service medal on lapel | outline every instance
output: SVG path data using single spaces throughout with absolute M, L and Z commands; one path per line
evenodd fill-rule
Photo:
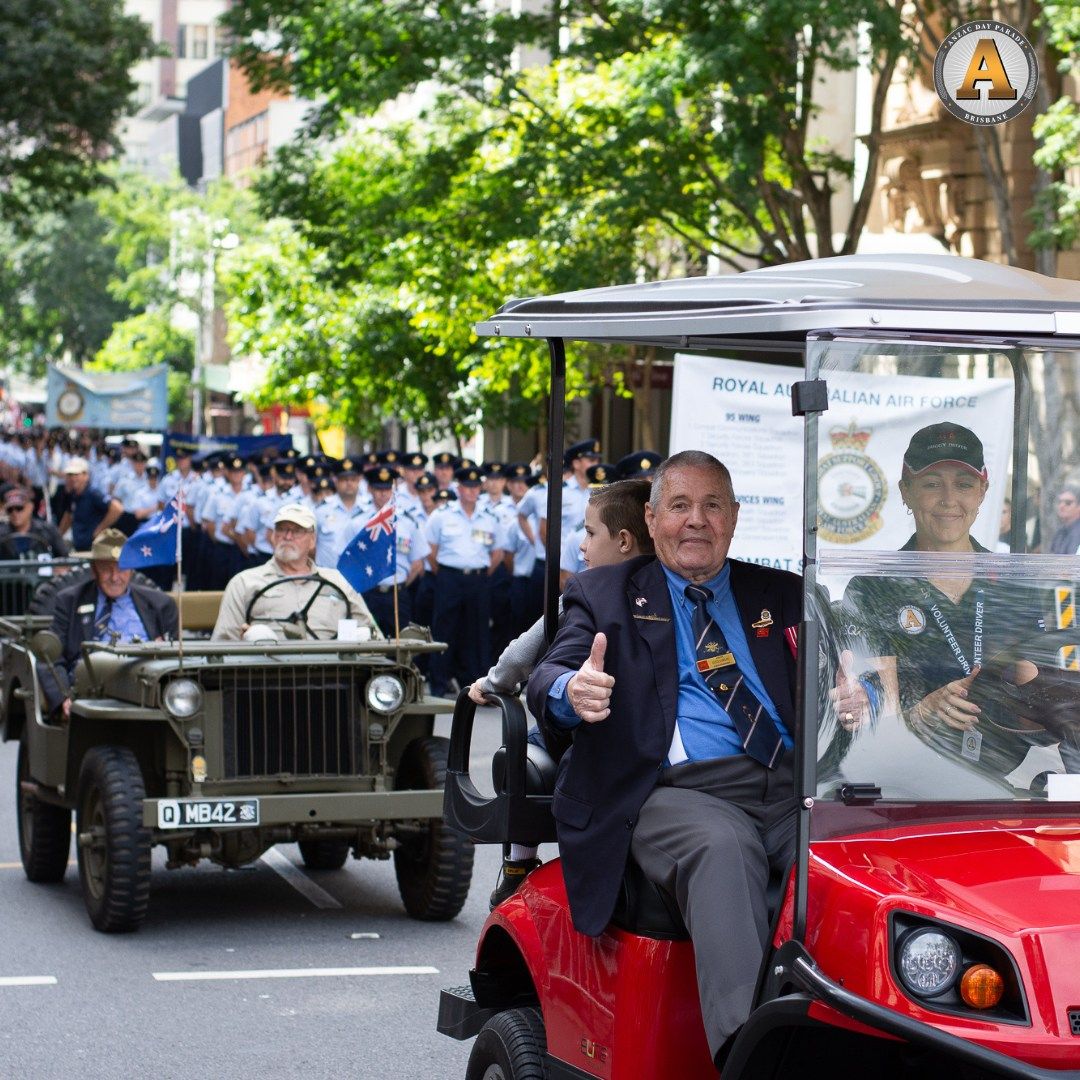
M 648 599 L 644 596 L 639 595 L 633 599 L 633 606 L 638 609 L 632 612 L 633 618 L 640 621 L 670 623 L 671 621 L 670 617 L 651 613 L 646 610 L 649 603 Z

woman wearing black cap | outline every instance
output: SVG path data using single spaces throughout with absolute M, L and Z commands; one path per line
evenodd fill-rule
M 1010 773 L 1023 759 L 1030 744 L 1047 741 L 1042 730 L 1021 720 L 1009 720 L 999 708 L 989 706 L 978 676 L 987 659 L 1044 630 L 1049 604 L 1044 590 L 1020 581 L 976 577 L 954 560 L 943 561 L 940 571 L 919 577 L 861 576 L 850 580 L 841 607 L 845 629 L 869 656 L 893 658 L 896 670 L 896 690 L 903 715 L 913 730 L 943 753 L 959 755 L 998 777 Z M 914 433 L 904 457 L 899 493 L 914 522 L 914 532 L 900 550 L 911 552 L 971 554 L 988 552 L 970 534 L 989 487 L 982 443 L 972 430 L 950 422 L 925 427 Z M 840 724 L 851 732 L 879 712 L 886 694 L 879 675 L 851 673 L 852 654 L 844 651 L 834 699 Z

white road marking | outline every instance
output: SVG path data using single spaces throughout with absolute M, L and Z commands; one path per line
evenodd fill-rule
M 9 977 L 0 977 L 0 987 L 36 986 L 57 985 L 57 978 L 53 976 L 22 976 L 20 977 L 13 976 Z
M 154 980 L 163 982 L 186 981 L 213 981 L 326 977 L 427 975 L 439 974 L 439 969 L 428 966 L 409 966 L 391 967 L 376 966 L 371 967 L 316 968 L 298 969 L 266 969 L 221 971 L 153 972 Z
M 352 940 L 380 940 L 380 935 L 376 932 L 357 932 L 349 934 Z
M 21 861 L 12 861 L 10 862 L 0 862 L 0 870 L 18 869 L 22 869 L 23 865 Z M 78 865 L 75 860 L 70 860 L 67 865 L 72 866 Z
M 342 904 L 325 890 L 314 882 L 297 866 L 275 848 L 270 848 L 260 856 L 262 860 L 318 908 L 325 909 L 342 909 Z

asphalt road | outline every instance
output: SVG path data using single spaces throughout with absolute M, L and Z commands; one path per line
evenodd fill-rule
M 472 888 L 464 910 L 452 923 L 428 924 L 410 920 L 402 910 L 391 862 L 351 861 L 339 872 L 304 872 L 296 845 L 281 845 L 272 858 L 236 872 L 209 865 L 167 872 L 159 848 L 155 855 L 149 914 L 141 930 L 129 935 L 104 935 L 92 930 L 83 906 L 74 862 L 60 885 L 33 885 L 25 879 L 19 859 L 15 817 L 16 743 L 0 746 L 0 1078 L 229 1078 L 396 1078 L 402 1080 L 463 1077 L 471 1043 L 458 1043 L 435 1032 L 440 988 L 465 983 L 501 855 L 496 847 L 478 848 Z M 493 710 L 480 710 L 474 738 L 474 761 L 489 759 L 499 737 Z M 474 765 L 474 776 L 487 775 L 482 766 Z

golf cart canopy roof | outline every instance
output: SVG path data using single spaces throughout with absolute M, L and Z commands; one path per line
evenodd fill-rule
M 1080 335 L 1080 284 L 1005 266 L 947 255 L 848 255 L 846 256 L 769 267 L 726 276 L 703 277 L 592 289 L 506 302 L 495 315 L 475 327 L 479 335 L 635 342 L 697 348 L 741 338 L 802 338 L 814 330 L 863 328 L 883 331 L 947 333 L 966 330 L 995 335 Z

